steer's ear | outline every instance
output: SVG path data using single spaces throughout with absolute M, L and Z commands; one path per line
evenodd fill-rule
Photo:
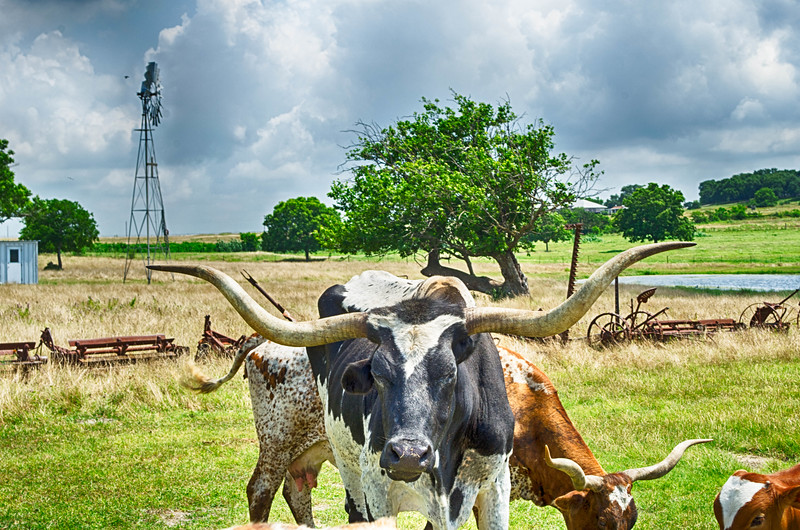
M 558 497 L 551 502 L 551 505 L 556 508 L 566 516 L 572 512 L 579 511 L 585 502 L 584 495 L 577 491 L 573 491 Z
M 786 491 L 782 492 L 781 495 L 782 500 L 785 502 L 787 507 L 791 506 L 796 509 L 800 509 L 800 486 L 794 486 L 786 489 Z
M 342 385 L 345 392 L 355 394 L 365 394 L 371 390 L 374 382 L 371 371 L 371 358 L 367 358 L 348 365 L 343 374 L 341 380 Z

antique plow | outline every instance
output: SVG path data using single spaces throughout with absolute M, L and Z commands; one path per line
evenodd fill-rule
M 238 339 L 234 339 L 212 329 L 211 324 L 210 315 L 205 315 L 204 330 L 201 338 L 198 343 L 195 357 L 195 361 L 198 361 L 213 354 L 223 355 L 227 357 L 233 357 L 234 355 L 246 340 L 246 336 L 242 335 Z
M 210 315 L 206 315 L 203 334 L 198 344 L 195 362 L 212 354 L 218 354 L 233 357 L 245 342 L 247 338 L 244 334 L 236 340 L 211 329 Z M 248 282 L 262 294 L 271 303 L 275 306 L 284 318 L 290 321 L 295 321 L 290 313 L 260 286 L 256 280 L 246 271 L 242 271 L 242 274 Z
M 752 304 L 743 311 L 739 318 L 739 323 L 743 326 L 754 328 L 770 329 L 776 331 L 787 331 L 793 320 L 796 327 L 800 325 L 800 312 L 795 308 L 786 305 L 787 301 L 800 291 L 800 289 L 797 289 L 781 301 L 776 303 L 765 302 Z
M 631 300 L 631 312 L 624 317 L 618 313 L 611 312 L 603 313 L 594 318 L 590 324 L 587 333 L 587 342 L 594 347 L 603 347 L 641 339 L 662 341 L 672 338 L 696 336 L 701 336 L 722 331 L 733 331 L 745 328 L 745 325 L 728 318 L 695 320 L 675 320 L 658 318 L 667 312 L 668 308 L 664 308 L 653 314 L 640 308 L 645 303 L 655 294 L 656 288 L 651 288 L 640 293 L 635 300 Z

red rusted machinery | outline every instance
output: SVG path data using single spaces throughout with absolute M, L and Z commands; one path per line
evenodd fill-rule
M 594 318 L 590 324 L 587 333 L 587 342 L 594 347 L 603 347 L 638 339 L 657 340 L 661 341 L 671 338 L 694 336 L 701 336 L 722 331 L 734 331 L 747 327 L 732 319 L 674 320 L 657 318 L 667 312 L 666 307 L 654 313 L 641 309 L 641 305 L 647 302 L 657 289 L 651 288 L 640 293 L 635 299 L 636 303 L 634 308 L 634 299 L 631 300 L 631 311 L 626 317 L 614 312 L 603 313 Z
M 769 329 L 777 331 L 787 331 L 793 321 L 796 326 L 800 326 L 800 312 L 795 308 L 786 305 L 787 301 L 800 291 L 800 289 L 797 289 L 781 301 L 776 303 L 765 302 L 752 304 L 743 311 L 739 318 L 739 324 L 747 327 Z
M 198 343 L 195 361 L 198 361 L 212 354 L 220 354 L 229 357 L 233 357 L 246 339 L 245 335 L 240 336 L 237 340 L 215 331 L 211 328 L 210 315 L 205 315 L 204 330 L 201 338 Z
M 132 363 L 145 360 L 151 360 L 177 357 L 189 351 L 187 347 L 174 345 L 173 338 L 166 338 L 163 334 L 98 338 L 94 339 L 77 339 L 69 340 L 70 349 L 58 346 L 54 342 L 49 328 L 45 328 L 41 335 L 41 343 L 51 350 L 53 360 L 58 362 L 90 366 L 126 363 Z
M 12 342 L 0 343 L 0 367 L 4 369 L 13 368 L 21 368 L 25 369 L 38 366 L 48 362 L 48 357 L 40 355 L 35 341 L 23 341 L 21 342 Z
M 198 344 L 195 360 L 197 361 L 211 354 L 221 354 L 229 357 L 233 357 L 248 338 L 244 334 L 237 339 L 233 339 L 211 329 L 210 315 L 206 315 L 203 335 Z M 245 279 L 275 306 L 284 318 L 290 321 L 295 321 L 291 314 L 259 285 L 257 281 L 246 271 L 241 271 Z

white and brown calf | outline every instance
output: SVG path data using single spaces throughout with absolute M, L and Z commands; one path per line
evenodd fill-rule
M 325 432 L 322 406 L 304 348 L 283 346 L 266 340 L 255 334 L 244 343 L 235 356 L 231 370 L 225 377 L 212 381 L 207 378 L 193 364 L 191 377 L 183 381 L 183 385 L 203 393 L 211 392 L 232 378 L 243 363 L 248 381 L 256 431 L 259 442 L 259 458 L 247 487 L 250 521 L 255 522 L 267 522 L 277 488 L 283 483 L 283 495 L 297 523 L 314 526 L 309 490 L 317 486 L 316 478 L 324 461 L 335 462 Z
M 714 502 L 714 513 L 721 530 L 800 530 L 800 464 L 791 468 L 767 475 L 747 472 L 743 470 L 736 471 L 726 482 Z

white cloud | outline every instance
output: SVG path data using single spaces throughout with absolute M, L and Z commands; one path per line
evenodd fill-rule
M 800 162 L 798 67 L 800 63 L 800 17 L 783 4 L 736 0 L 596 3 L 584 0 L 425 2 L 382 2 L 375 0 L 293 0 L 278 2 L 247 0 L 183 0 L 105 0 L 66 2 L 42 0 L 39 9 L 21 0 L 6 1 L 0 23 L 0 137 L 7 138 L 16 152 L 18 180 L 47 197 L 70 195 L 94 212 L 103 233 L 118 232 L 128 213 L 137 148 L 140 107 L 136 96 L 146 61 L 158 61 L 163 86 L 164 118 L 154 135 L 168 222 L 172 233 L 258 230 L 263 217 L 278 201 L 303 194 L 324 198 L 354 136 L 346 132 L 359 120 L 387 125 L 420 109 L 420 96 L 450 102 L 450 89 L 493 104 L 509 97 L 515 110 L 530 120 L 541 118 L 555 126 L 557 148 L 586 160 L 598 157 L 605 172 L 603 187 L 662 180 L 692 196 L 699 180 Z

